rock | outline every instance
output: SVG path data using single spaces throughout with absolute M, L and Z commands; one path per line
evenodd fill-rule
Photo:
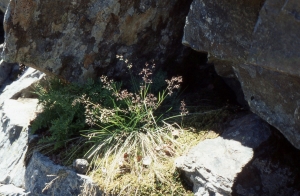
M 10 84 L 5 86 L 2 90 L 0 97 L 0 104 L 4 102 L 5 100 L 13 98 L 14 99 L 16 99 L 20 97 L 31 98 L 33 93 L 32 94 L 33 89 L 32 88 L 33 84 L 34 84 L 43 78 L 46 75 L 41 72 L 32 68 L 28 68 L 21 77 L 17 80 Z
M 272 136 L 255 151 L 253 159 L 249 162 L 237 176 L 232 189 L 232 195 L 248 196 L 251 195 L 274 195 L 278 196 L 295 195 L 300 195 L 300 186 L 299 188 L 300 176 L 299 164 L 300 160 L 300 151 L 291 145 L 283 135 L 277 130 L 273 128 L 272 131 Z
M 83 159 L 76 159 L 73 163 L 73 167 L 77 173 L 83 174 L 87 174 L 86 173 L 88 169 L 89 164 L 87 160 Z
M 191 5 L 184 30 L 184 35 L 182 43 L 197 51 L 207 52 L 209 57 L 209 62 L 213 62 L 216 70 L 219 75 L 225 78 L 231 78 L 239 80 L 246 100 L 251 110 L 272 125 L 279 129 L 283 134 L 296 148 L 300 149 L 300 136 L 299 132 L 300 126 L 299 108 L 300 104 L 300 72 L 297 65 L 300 63 L 300 37 L 298 36 L 300 29 L 299 17 L 300 9 L 300 3 L 296 0 L 285 1 L 279 0 L 262 0 L 248 1 L 244 0 L 240 1 L 236 0 L 225 1 L 211 0 L 194 0 Z M 236 90 L 236 85 L 231 83 L 234 90 L 239 94 L 238 97 L 242 97 L 239 90 Z
M 28 126 L 31 120 L 32 120 L 36 117 L 38 99 L 21 99 L 19 100 L 6 100 L 3 104 L 1 108 L 1 117 L 0 140 L 0 158 L 1 162 L 0 167 L 0 184 L 12 184 L 18 187 L 24 188 L 25 186 L 24 182 L 25 168 L 23 161 L 27 150 L 28 134 Z
M 7 196 L 26 196 L 29 194 L 27 193 L 26 193 L 24 189 L 16 187 L 15 186 L 10 184 L 11 185 L 3 185 L 1 186 L 0 184 L 0 195 Z
M 244 146 L 248 147 L 252 149 L 256 149 L 261 143 L 265 141 L 270 137 L 271 133 L 269 125 L 262 120 L 261 119 L 261 118 L 254 114 L 249 114 L 245 116 L 231 121 L 230 123 L 230 127 L 225 130 L 222 135 L 222 138 L 228 140 L 234 140 L 238 141 Z
M 181 157 L 176 160 L 176 167 L 184 172 L 185 176 L 193 183 L 193 190 L 196 195 L 210 195 L 214 194 L 218 195 L 231 195 L 236 176 L 240 173 L 245 165 L 248 164 L 253 157 L 255 149 L 270 137 L 271 133 L 269 125 L 261 120 L 260 118 L 253 114 L 249 114 L 231 122 L 229 128 L 225 130 L 222 136 L 214 139 L 207 139 L 191 149 L 187 154 Z
M 17 68 L 17 69 L 19 68 L 19 64 L 17 63 L 8 63 L 2 60 L 0 60 L 0 86 L 1 86 L 6 83 L 9 78 L 11 77 L 13 70 Z M 3 51 L 3 44 L 0 44 L 0 51 Z M 0 18 L 1 20 L 1 16 Z M 1 37 L 1 33 L 0 35 Z
M 230 0 L 226 1 L 212 0 L 194 0 L 190 7 L 190 11 L 186 19 L 186 23 L 184 29 L 184 35 L 182 41 L 182 43 L 197 51 L 209 52 L 209 59 L 222 61 L 218 64 L 222 66 L 222 70 L 226 70 L 222 76 L 232 74 L 231 67 L 232 63 L 244 62 L 246 60 L 248 51 L 251 45 L 253 29 L 257 21 L 257 17 L 261 7 L 261 3 L 265 0 L 256 0 L 252 1 L 242 0 Z M 218 74 L 218 68 L 216 65 L 216 70 Z
M 15 65 L 20 66 L 17 64 L 7 63 L 2 60 L 0 62 L 0 86 L 4 84 L 5 82 L 9 77 L 12 70 Z
M 237 73 L 237 77 L 241 83 L 246 99 L 252 111 L 260 115 L 266 121 L 280 130 L 284 135 L 295 147 L 300 148 L 300 136 L 299 132 L 300 126 L 300 116 L 299 112 L 300 106 L 300 78 L 292 75 L 281 74 L 278 72 L 251 65 L 245 65 L 247 64 L 235 67 L 235 72 Z
M 30 121 L 34 119 L 38 110 L 38 99 L 23 99 L 19 98 L 18 100 L 6 100 L 1 108 L 0 151 L 0 158 L 1 162 L 0 167 L 0 184 L 5 185 L 0 187 L 0 194 L 24 196 L 28 194 L 31 195 L 62 195 L 66 196 L 71 195 L 77 195 L 82 194 L 86 191 L 92 191 L 91 194 L 97 195 L 101 194 L 97 188 L 87 176 L 80 175 L 69 169 L 58 165 L 53 164 L 50 160 L 37 152 L 33 154 L 27 168 L 24 162 L 28 146 L 28 141 L 34 139 L 34 136 L 29 137 L 28 128 Z
M 5 13 L 7 8 L 10 1 L 11 0 L 0 0 L 0 10 L 4 13 Z
M 51 0 L 36 1 L 20 0 L 10 2 L 4 19 L 5 41 L 3 59 L 8 62 L 19 62 L 47 73 L 56 74 L 70 81 L 82 81 L 88 78 L 96 77 L 104 73 L 118 77 L 127 76 L 127 65 L 117 61 L 116 55 L 122 55 L 135 65 L 141 67 L 148 61 L 154 59 L 157 65 L 161 64 L 170 59 L 175 59 L 184 47 L 180 43 L 182 36 L 182 29 L 184 25 L 184 18 L 188 11 L 191 1 L 171 0 L 160 1 L 140 0 L 121 1 L 117 0 L 91 0 L 79 1 L 67 0 L 63 1 Z
M 101 195 L 101 193 L 97 186 L 93 184 L 91 179 L 88 176 L 80 175 L 69 169 L 55 164 L 48 158 L 37 152 L 34 152 L 32 157 L 26 169 L 25 180 L 25 189 L 29 191 L 33 195 L 37 195 L 41 196 L 45 195 L 60 195 L 67 196 L 88 195 L 92 195 L 96 196 Z M 83 192 L 87 190 L 89 192 Z

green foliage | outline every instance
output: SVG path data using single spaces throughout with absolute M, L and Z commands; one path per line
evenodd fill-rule
M 103 89 L 100 83 L 96 83 L 91 80 L 84 84 L 69 84 L 57 79 L 50 79 L 46 85 L 39 84 L 35 86 L 35 92 L 39 97 L 39 104 L 43 106 L 43 111 L 32 124 L 32 129 L 33 133 L 37 132 L 39 129 L 48 128 L 49 129 L 40 143 L 55 142 L 55 149 L 63 146 L 67 140 L 80 135 L 80 130 L 87 128 L 87 124 L 85 122 L 85 109 L 83 104 L 76 101 L 83 96 L 87 96 L 93 102 L 101 102 L 106 104 L 110 101 L 107 97 L 107 90 Z

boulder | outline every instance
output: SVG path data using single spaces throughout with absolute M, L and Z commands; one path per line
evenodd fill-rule
M 35 151 L 31 158 L 27 154 L 30 142 L 34 142 L 35 137 L 29 134 L 29 128 L 30 123 L 41 109 L 38 105 L 38 100 L 31 98 L 31 88 L 32 84 L 42 78 L 44 74 L 30 67 L 18 80 L 5 87 L 0 97 L 0 158 L 1 162 L 0 167 L 0 195 L 11 196 L 48 195 L 77 195 L 81 194 L 92 195 L 100 195 L 99 189 L 93 183 L 91 179 L 86 176 L 77 174 L 73 170 L 54 164 L 47 158 Z
M 236 177 L 232 190 L 232 195 L 246 196 L 253 195 L 272 195 L 281 196 L 294 195 L 292 196 L 300 195 L 300 189 L 299 185 L 300 179 L 300 172 L 299 168 L 300 156 L 300 151 L 293 146 L 278 130 L 272 128 L 272 134 L 270 138 L 255 150 L 253 158 Z
M 211 61 L 216 61 L 217 63 L 216 69 L 217 73 L 221 72 L 220 76 L 231 76 L 232 74 L 231 67 L 233 63 L 238 63 L 243 62 L 247 59 L 248 53 L 248 49 L 250 48 L 251 44 L 253 29 L 257 21 L 257 17 L 261 8 L 261 5 L 265 0 L 256 0 L 252 1 L 244 0 L 229 0 L 225 1 L 217 0 L 194 0 L 190 7 L 190 11 L 186 19 L 186 23 L 184 29 L 184 35 L 182 41 L 184 45 L 188 46 L 197 51 L 207 52 Z M 218 64 L 222 68 L 221 71 L 217 68 Z
M 300 72 L 297 65 L 300 63 L 300 38 L 299 34 L 300 28 L 300 2 L 296 0 L 285 1 L 279 0 L 257 0 L 253 1 L 241 0 L 231 0 L 227 1 L 213 0 L 194 0 L 190 7 L 190 11 L 187 18 L 182 43 L 197 51 L 207 52 L 209 57 L 209 61 L 214 63 L 217 73 L 221 76 L 227 79 L 231 78 L 239 81 L 245 98 L 251 110 L 272 125 L 279 129 L 283 134 L 296 148 L 300 149 L 300 119 L 299 115 L 300 97 Z M 234 90 L 240 94 L 235 85 L 233 85 Z
M 225 129 L 222 135 L 217 138 L 203 141 L 193 148 L 185 155 L 176 160 L 176 165 L 184 174 L 188 181 L 192 184 L 195 195 L 237 195 L 241 196 L 258 195 L 274 195 L 278 196 L 295 195 L 300 195 L 300 189 L 299 185 L 300 179 L 300 171 L 298 166 L 300 161 L 300 151 L 293 146 L 279 131 L 270 126 L 256 115 L 252 114 L 239 114 L 235 119 L 225 124 Z
M 25 171 L 25 166 L 23 162 L 27 150 L 28 136 L 28 126 L 31 120 L 32 120 L 36 117 L 38 99 L 21 99 L 19 100 L 6 100 L 1 108 L 1 117 L 0 140 L 0 158 L 1 162 L 0 167 L 0 184 L 12 184 L 18 187 L 23 188 L 25 187 L 24 181 Z
M 207 139 L 191 149 L 186 155 L 179 157 L 176 161 L 176 166 L 179 170 L 183 171 L 186 177 L 193 185 L 193 190 L 196 196 L 209 195 L 231 195 L 235 179 L 242 170 L 244 166 L 250 162 L 254 154 L 254 150 L 271 136 L 271 133 L 269 125 L 263 121 L 257 116 L 253 114 L 249 114 L 230 122 L 230 127 L 225 130 L 221 137 L 213 139 Z
M 35 151 L 32 156 L 30 161 L 26 169 L 25 180 L 25 189 L 29 191 L 33 195 L 45 196 L 48 195 L 55 195 L 72 196 L 85 195 L 98 196 L 102 194 L 96 185 L 95 185 L 89 177 L 82 175 L 78 174 L 72 170 L 65 167 L 54 164 L 49 158 Z
M 56 74 L 70 81 L 83 81 L 88 78 L 94 77 L 104 74 L 116 76 L 122 76 L 127 74 L 127 65 L 117 60 L 115 55 L 122 55 L 135 65 L 142 66 L 153 58 L 158 65 L 176 57 L 184 47 L 180 44 L 185 17 L 188 11 L 191 0 L 186 1 L 176 0 L 155 1 L 145 0 L 130 0 L 126 1 L 112 0 L 83 0 L 79 1 L 69 0 L 45 0 L 41 1 L 25 0 L 19 0 L 10 2 L 4 19 L 5 41 L 3 59 L 8 62 L 19 62 L 47 73 Z

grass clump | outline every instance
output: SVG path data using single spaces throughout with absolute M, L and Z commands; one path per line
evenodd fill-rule
M 178 124 L 168 121 L 174 117 L 166 116 L 159 109 L 167 96 L 171 96 L 174 90 L 179 88 L 182 78 L 180 77 L 174 77 L 170 80 L 166 80 L 167 84 L 166 88 L 160 92 L 156 96 L 151 93 L 151 87 L 152 81 L 151 76 L 154 65 L 146 64 L 145 68 L 140 73 L 142 80 L 134 92 L 128 92 L 128 90 L 121 90 L 116 83 L 104 76 L 101 79 L 104 88 L 110 92 L 113 107 L 109 108 L 97 103 L 92 102 L 88 98 L 84 97 L 77 101 L 84 104 L 86 109 L 85 114 L 86 120 L 90 126 L 95 128 L 87 129 L 82 132 L 85 137 L 92 143 L 92 146 L 85 156 L 89 159 L 92 159 L 94 164 L 94 171 L 91 175 L 97 178 L 105 192 L 113 193 L 124 192 L 128 194 L 129 189 L 138 193 L 138 187 L 144 185 L 154 185 L 156 180 L 162 183 L 171 183 L 167 173 L 171 166 L 167 164 L 171 158 L 176 156 L 181 146 L 174 138 L 179 135 L 181 128 Z
M 208 131 L 201 133 L 185 130 L 181 127 L 182 122 L 189 121 L 193 127 L 198 120 L 195 115 L 189 115 L 186 121 L 183 117 L 188 114 L 184 101 L 176 108 L 179 113 L 175 114 L 170 104 L 178 102 L 167 98 L 175 95 L 182 81 L 182 77 L 174 77 L 166 81 L 166 85 L 152 83 L 156 81 L 152 76 L 155 64 L 146 64 L 140 73 L 141 79 L 139 80 L 132 76 L 131 80 L 132 84 L 130 90 L 123 89 L 121 84 L 102 76 L 99 82 L 89 81 L 85 84 L 70 84 L 57 80 L 52 80 L 46 85 L 36 85 L 36 92 L 39 96 L 39 103 L 43 106 L 44 110 L 32 124 L 33 131 L 38 132 L 43 129 L 42 133 L 43 139 L 39 142 L 48 148 L 53 145 L 62 157 L 67 157 L 65 164 L 71 164 L 73 159 L 85 157 L 89 161 L 91 167 L 89 173 L 106 194 L 127 195 L 193 195 L 183 187 L 179 174 L 175 171 L 174 159 L 179 156 L 200 140 L 204 139 Z M 118 57 L 130 67 L 133 66 L 121 57 Z M 201 116 L 203 123 L 209 122 Z M 170 103 L 165 104 L 166 100 Z

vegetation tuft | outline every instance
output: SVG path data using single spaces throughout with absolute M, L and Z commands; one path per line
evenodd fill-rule
M 201 132 L 189 131 L 182 128 L 182 123 L 188 121 L 192 122 L 197 116 L 207 122 L 204 118 L 197 115 L 189 115 L 186 121 L 184 118 L 188 113 L 186 104 L 182 100 L 180 106 L 174 107 L 179 111 L 176 115 L 173 110 L 174 99 L 167 99 L 178 92 L 183 77 L 174 77 L 169 80 L 165 80 L 166 85 L 158 84 L 153 86 L 153 81 L 161 81 L 163 74 L 159 74 L 159 79 L 153 79 L 152 75 L 155 64 L 146 63 L 140 74 L 140 80 L 132 76 L 131 81 L 132 85 L 130 91 L 122 88 L 122 84 L 109 79 L 105 76 L 101 77 L 100 81 L 89 81 L 84 84 L 69 84 L 53 78 L 45 85 L 37 85 L 35 91 L 39 97 L 39 102 L 43 107 L 43 111 L 32 124 L 33 133 L 39 133 L 42 137 L 37 148 L 41 150 L 50 148 L 54 145 L 54 150 L 65 149 L 62 156 L 68 157 L 64 164 L 70 164 L 73 159 L 82 156 L 91 162 L 89 173 L 105 193 L 121 195 L 188 195 L 192 193 L 183 187 L 179 175 L 174 166 L 174 160 L 202 138 L 208 132 Z M 211 117 L 215 114 L 227 116 L 222 109 L 210 112 Z M 120 60 L 125 62 L 130 70 L 132 65 L 121 56 L 117 56 Z

